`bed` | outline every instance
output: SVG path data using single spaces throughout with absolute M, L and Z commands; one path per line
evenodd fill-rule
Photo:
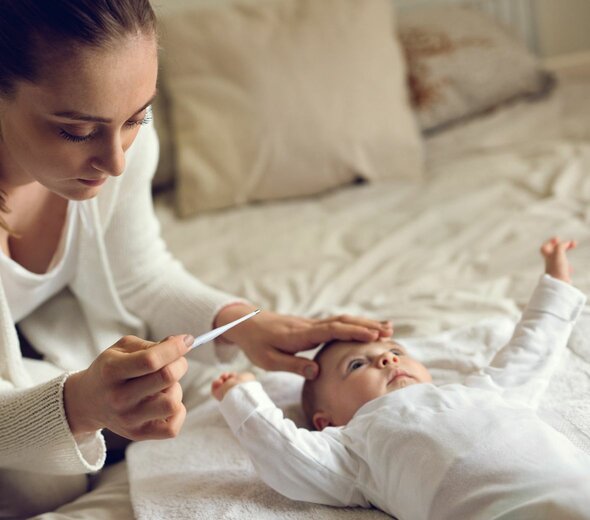
M 419 180 L 410 175 L 360 180 L 357 170 L 352 180 L 293 197 L 267 196 L 252 200 L 239 199 L 212 209 L 188 209 L 178 193 L 183 183 L 169 189 L 171 164 L 167 163 L 158 174 L 155 205 L 168 246 L 185 267 L 206 282 L 277 312 L 310 316 L 344 313 L 394 320 L 396 337 L 405 338 L 440 383 L 456 380 L 487 362 L 507 338 L 543 267 L 538 247 L 550 235 L 578 239 L 579 247 L 571 253 L 575 285 L 590 295 L 590 66 L 558 72 L 556 83 L 544 76 L 535 95 L 518 96 L 456 117 L 451 123 L 423 119 L 420 137 L 425 166 Z M 209 383 L 221 371 L 227 369 L 253 369 L 271 396 L 296 423 L 303 420 L 297 403 L 302 379 L 289 373 L 263 373 L 240 354 L 226 363 L 206 364 L 191 359 L 194 370 L 184 383 L 188 414 L 182 433 L 174 440 L 138 442 L 127 449 L 127 461 L 111 467 L 97 479 L 95 491 L 43 518 L 237 518 L 387 518 L 377 510 L 339 509 L 290 501 L 266 486 L 258 477 L 209 396 Z M 584 450 L 590 450 L 590 309 L 585 309 L 572 337 L 559 372 L 546 394 L 544 409 L 559 416 L 556 426 Z M 500 2 L 467 2 L 509 24 L 531 50 L 538 44 L 530 22 L 532 2 Z M 163 137 L 164 160 L 189 161 L 166 148 L 175 136 Z M 417 3 L 397 2 L 399 12 L 414 11 Z

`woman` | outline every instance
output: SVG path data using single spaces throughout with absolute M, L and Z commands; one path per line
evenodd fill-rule
M 192 338 L 186 331 L 200 333 L 246 314 L 255 307 L 198 282 L 170 257 L 161 239 L 151 203 L 150 182 L 157 162 L 157 141 L 150 120 L 150 105 L 156 93 L 157 67 L 156 20 L 148 0 L 1 0 L 0 5 L 0 173 L 1 202 L 0 309 L 0 510 L 4 516 L 30 514 L 54 507 L 85 491 L 84 474 L 102 468 L 106 454 L 102 428 L 129 440 L 171 438 L 180 431 L 185 415 L 179 381 L 188 369 L 185 355 Z M 289 370 L 314 378 L 318 367 L 312 361 L 292 355 L 331 339 L 368 341 L 392 335 L 391 325 L 360 318 L 340 317 L 317 321 L 264 312 L 225 334 L 224 341 L 238 344 L 253 362 L 269 370 Z M 34 346 L 27 354 L 43 360 L 26 358 L 25 337 Z

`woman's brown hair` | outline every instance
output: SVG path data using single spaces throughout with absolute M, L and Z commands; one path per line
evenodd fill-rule
M 17 82 L 23 81 L 34 82 L 39 79 L 50 53 L 57 51 L 67 52 L 78 47 L 90 46 L 96 48 L 108 47 L 127 35 L 140 33 L 149 34 L 156 32 L 156 18 L 149 0 L 0 0 L 0 96 L 8 100 L 14 93 Z M 1 214 L 9 212 L 5 201 L 5 195 L 0 189 L 0 227 L 8 229 Z

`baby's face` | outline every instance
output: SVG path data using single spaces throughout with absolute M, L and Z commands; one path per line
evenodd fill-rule
M 426 367 L 416 360 L 408 356 L 404 348 L 389 339 L 371 343 L 336 343 L 322 357 L 320 363 L 320 378 L 318 385 L 319 406 L 325 409 L 330 425 L 339 426 L 347 424 L 359 408 L 366 403 L 378 397 L 413 384 L 428 382 L 432 379 Z M 323 429 L 326 424 L 316 424 L 317 429 Z

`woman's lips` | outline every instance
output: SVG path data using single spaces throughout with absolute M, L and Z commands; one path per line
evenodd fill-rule
M 107 177 L 97 179 L 93 180 L 87 179 L 78 179 L 78 182 L 79 181 L 85 185 L 88 186 L 94 187 L 102 185 L 107 179 Z

